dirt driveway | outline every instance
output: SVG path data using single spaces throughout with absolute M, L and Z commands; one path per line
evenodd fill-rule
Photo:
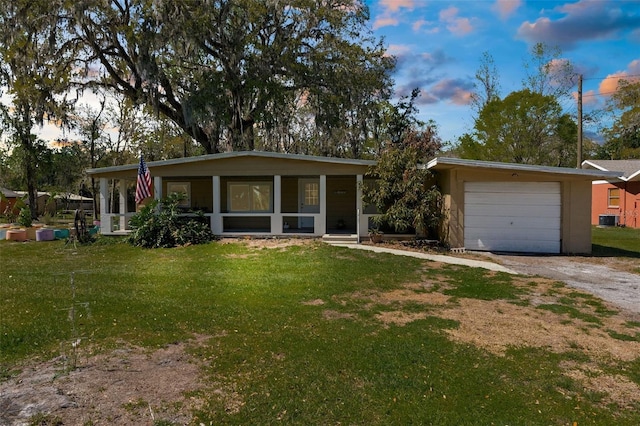
M 587 291 L 618 306 L 640 315 L 640 274 L 629 272 L 640 266 L 640 260 L 631 258 L 607 258 L 572 256 L 542 256 L 484 253 L 490 259 L 522 274 L 537 275 L 564 282 L 570 286 Z

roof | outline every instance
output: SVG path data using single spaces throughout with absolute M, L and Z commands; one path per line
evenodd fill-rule
M 238 151 L 234 152 L 212 154 L 165 160 L 146 162 L 147 166 L 151 172 L 154 167 L 185 164 L 211 160 L 220 160 L 232 158 L 247 157 L 257 157 L 279 159 L 297 160 L 341 164 L 368 166 L 375 165 L 376 161 L 316 156 L 258 151 Z M 88 169 L 87 172 L 89 175 L 94 174 L 137 170 L 139 163 L 127 165 Z
M 1 191 L 3 195 L 8 198 L 16 198 L 20 196 L 15 192 L 11 190 L 6 188 L 0 187 L 0 193 Z
M 443 170 L 457 168 L 461 167 L 470 168 L 511 171 L 514 172 L 528 172 L 549 174 L 564 175 L 568 177 L 580 177 L 593 180 L 600 179 L 610 179 L 620 177 L 622 172 L 585 169 L 577 169 L 561 167 L 557 167 L 510 163 L 474 160 L 456 158 L 438 157 L 428 162 L 426 169 Z
M 53 197 L 59 199 L 64 199 L 74 201 L 91 201 L 94 199 L 70 193 L 61 193 L 63 194 L 58 194 Z M 37 191 L 37 197 L 47 196 L 51 196 L 51 192 Z M 27 195 L 27 191 L 15 191 L 16 196 L 23 197 Z
M 640 181 L 640 159 L 631 159 L 627 160 L 586 160 L 582 162 L 583 167 L 588 167 L 604 171 L 615 170 L 621 171 L 620 179 L 624 181 Z

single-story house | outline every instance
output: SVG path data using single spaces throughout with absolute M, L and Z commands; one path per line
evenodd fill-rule
M 221 236 L 278 236 L 348 234 L 357 237 L 367 237 L 370 220 L 376 213 L 362 203 L 361 187 L 368 184 L 365 175 L 373 161 L 249 151 L 215 154 L 147 163 L 153 182 L 154 197 L 158 199 L 175 192 L 184 194 L 184 208 L 200 209 L 209 220 L 214 234 Z M 592 180 L 616 177 L 617 173 L 604 171 L 547 167 L 445 158 L 436 158 L 424 166 L 436 173 L 438 183 L 444 195 L 445 217 L 440 238 L 454 248 L 473 250 L 556 253 L 587 253 L 591 251 L 591 234 L 590 217 Z M 100 203 L 101 233 L 116 234 L 128 229 L 129 218 L 134 214 L 130 199 L 135 189 L 138 164 L 89 169 L 88 174 L 100 181 Z M 119 200 L 114 211 L 109 210 L 112 195 Z
M 371 161 L 252 151 L 205 155 L 194 157 L 148 162 L 147 166 L 153 181 L 153 195 L 158 199 L 175 192 L 184 194 L 183 208 L 202 211 L 209 219 L 213 233 L 220 236 L 240 236 L 247 235 L 266 236 L 295 235 L 318 236 L 334 233 L 367 236 L 370 213 L 366 214 L 362 203 L 361 186 L 366 172 L 375 162 Z M 138 164 L 91 169 L 86 172 L 99 180 L 101 233 L 112 234 L 128 230 L 129 219 L 135 212 L 129 196 L 135 189 Z M 110 196 L 117 197 L 116 209 L 110 210 Z
M 611 226 L 616 225 L 640 228 L 640 158 L 631 160 L 585 160 L 582 164 L 583 168 L 593 169 L 603 171 L 620 171 L 619 176 L 613 179 L 599 180 L 594 181 L 592 187 L 592 198 L 591 221 L 593 225 Z
M 590 222 L 591 196 L 591 182 L 596 179 L 615 178 L 617 172 L 526 165 L 448 158 L 435 158 L 426 165 L 427 169 L 437 172 L 437 182 L 444 196 L 445 218 L 442 229 L 444 239 L 452 248 L 463 247 L 467 250 L 515 252 L 561 253 L 591 253 L 591 226 Z

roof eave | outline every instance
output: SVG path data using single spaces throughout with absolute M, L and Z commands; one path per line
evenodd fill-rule
M 371 166 L 377 163 L 373 160 L 369 160 L 349 159 L 333 157 L 325 157 L 295 154 L 289 154 L 260 151 L 237 151 L 227 153 L 211 154 L 199 156 L 147 162 L 147 166 L 151 171 L 155 168 L 159 167 L 205 161 L 212 160 L 220 160 L 229 158 L 250 156 L 257 157 L 320 162 L 346 164 L 365 166 Z M 130 165 L 103 167 L 105 168 L 95 168 L 87 169 L 86 173 L 90 175 L 137 170 L 138 164 L 128 164 Z
M 530 172 L 537 173 L 556 174 L 569 176 L 589 178 L 593 180 L 598 179 L 606 179 L 619 178 L 622 174 L 621 172 L 600 170 L 576 169 L 557 167 L 529 165 L 525 164 L 495 162 L 476 160 L 471 160 L 443 157 L 437 157 L 427 163 L 427 169 L 447 168 L 462 167 L 511 171 Z

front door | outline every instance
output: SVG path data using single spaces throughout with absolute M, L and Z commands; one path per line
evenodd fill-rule
M 319 213 L 320 209 L 319 190 L 319 178 L 305 178 L 299 180 L 299 193 L 298 197 L 299 203 L 299 213 Z M 314 228 L 314 221 L 313 217 L 300 217 L 298 224 L 299 228 Z

